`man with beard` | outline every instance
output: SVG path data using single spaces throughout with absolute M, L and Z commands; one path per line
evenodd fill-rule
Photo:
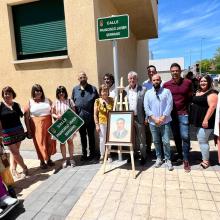
M 173 99 L 174 104 L 173 109 L 171 115 L 172 118 L 171 127 L 174 139 L 178 154 L 177 162 L 182 160 L 183 158 L 183 163 L 185 172 L 190 172 L 191 169 L 189 163 L 190 138 L 189 133 L 189 126 L 188 111 L 189 103 L 191 99 L 192 95 L 192 83 L 191 81 L 187 79 L 183 79 L 181 76 L 181 68 L 179 64 L 177 63 L 172 63 L 170 69 L 172 79 L 164 84 L 163 87 L 168 89 L 171 91 Z
M 86 73 L 82 71 L 79 75 L 78 79 L 80 83 L 79 85 L 73 88 L 72 94 L 72 98 L 75 104 L 76 109 L 76 113 L 84 120 L 84 125 L 79 129 L 80 137 L 81 137 L 82 151 L 83 154 L 81 158 L 81 161 L 90 160 L 94 159 L 95 155 L 95 143 L 94 130 L 95 128 L 93 112 L 94 112 L 94 105 L 95 99 L 99 98 L 98 97 L 98 93 L 95 87 L 87 83 L 87 78 L 88 80 Z M 88 133 L 89 147 L 90 153 L 88 159 L 87 157 L 87 135 Z
M 151 132 L 153 138 L 153 142 L 155 146 L 157 161 L 156 159 L 155 167 L 157 168 L 161 166 L 163 162 L 162 159 L 161 149 L 163 146 L 165 161 L 165 163 L 169 171 L 171 171 L 174 169 L 170 160 L 170 131 L 171 113 L 173 106 L 173 101 L 171 92 L 167 89 L 161 87 L 161 78 L 158 74 L 154 74 L 152 78 L 153 88 L 147 91 L 144 98 L 144 106 L 146 115 L 146 119 L 149 123 Z M 162 144 L 161 141 L 161 136 L 162 138 Z

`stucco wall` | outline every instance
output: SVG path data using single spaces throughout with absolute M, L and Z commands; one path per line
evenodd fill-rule
M 51 98 L 53 101 L 55 98 L 55 90 L 58 85 L 62 85 L 66 86 L 70 96 L 73 85 L 78 84 L 77 75 L 79 71 L 83 70 L 87 73 L 90 83 L 97 85 L 98 81 L 97 74 L 96 49 L 96 44 L 95 37 L 96 33 L 94 15 L 93 1 L 89 0 L 65 0 L 64 2 L 67 37 L 69 59 L 64 60 L 36 62 L 32 63 L 12 64 L 13 58 L 12 46 L 13 40 L 11 41 L 10 23 L 12 24 L 8 15 L 8 8 L 10 13 L 10 8 L 7 4 L 22 2 L 21 0 L 1 0 L 0 3 L 0 43 L 0 74 L 1 78 L 0 83 L 0 89 L 7 85 L 11 85 L 15 90 L 17 94 L 17 101 L 23 104 L 27 103 L 30 96 L 30 91 L 33 84 L 38 83 L 42 85 L 45 91 L 47 97 Z
M 131 30 L 129 39 L 118 40 L 118 46 L 119 68 L 119 80 L 120 76 L 124 76 L 124 85 L 127 85 L 127 73 L 132 70 L 136 71 L 141 70 L 142 72 L 144 66 L 147 64 L 147 57 L 148 59 L 147 52 L 147 43 L 140 45 Z M 97 39 L 97 57 L 98 67 L 99 79 L 99 83 L 102 83 L 102 79 L 104 74 L 108 72 L 113 73 L 113 60 L 112 41 L 105 41 L 99 42 Z M 105 17 L 118 14 L 117 10 L 113 5 L 111 0 L 94 0 L 94 4 L 95 18 L 101 17 Z M 142 60 L 137 61 L 137 57 Z M 144 49 L 140 48 L 144 45 Z

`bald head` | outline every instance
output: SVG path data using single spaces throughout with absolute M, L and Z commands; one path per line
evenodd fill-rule
M 157 79 L 161 81 L 161 78 L 159 74 L 156 74 L 152 76 L 152 80 L 155 79 Z
M 161 78 L 159 74 L 156 74 L 152 76 L 152 82 L 155 89 L 159 89 L 160 87 L 161 82 Z
M 88 80 L 86 73 L 83 71 L 81 71 L 78 76 L 78 80 L 79 80 L 81 86 L 85 87 L 85 86 L 87 83 L 87 78 Z

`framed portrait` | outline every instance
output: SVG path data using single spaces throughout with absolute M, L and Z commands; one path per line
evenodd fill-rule
M 107 128 L 106 141 L 107 143 L 111 143 L 115 144 L 120 143 L 118 144 L 125 143 L 133 143 L 133 119 L 134 121 L 133 111 L 109 111 L 108 116 Z

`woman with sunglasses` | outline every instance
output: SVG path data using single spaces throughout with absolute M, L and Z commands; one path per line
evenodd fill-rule
M 52 104 L 51 100 L 45 97 L 44 92 L 42 88 L 39 84 L 35 84 L 32 88 L 31 93 L 31 98 L 25 112 L 26 112 L 25 116 L 26 123 L 30 122 L 30 129 L 28 129 L 29 133 L 30 131 L 33 138 L 33 140 L 40 162 L 40 167 L 43 169 L 47 169 L 48 166 L 54 166 L 54 162 L 51 159 L 51 155 L 55 154 L 56 152 L 56 141 L 51 139 L 51 135 L 48 133 L 48 129 L 52 124 Z
M 113 107 L 114 101 L 112 97 L 109 97 L 109 90 L 107 85 L 103 84 L 102 84 L 99 89 L 99 94 L 100 98 L 96 99 L 94 105 L 94 119 L 96 127 L 96 130 L 99 134 L 100 142 L 100 155 L 101 153 L 100 159 L 100 163 L 103 163 L 105 150 L 106 135 L 107 125 L 107 120 L 108 112 L 113 109 Z
M 28 176 L 28 170 L 21 155 L 20 156 L 19 148 L 20 150 L 21 141 L 25 139 L 26 135 L 25 137 L 24 129 L 21 123 L 20 118 L 23 117 L 23 112 L 22 112 L 19 104 L 13 101 L 13 100 L 16 96 L 16 94 L 12 88 L 8 86 L 2 89 L 2 96 L 3 100 L 0 105 L 0 117 L 1 131 L 3 139 L 3 145 L 8 146 L 11 153 L 11 166 L 12 174 L 15 178 L 19 179 L 20 178 L 24 178 L 27 174 Z M 21 166 L 23 170 L 22 174 L 18 173 L 19 172 L 15 169 L 17 168 L 17 164 Z
M 73 100 L 68 98 L 68 94 L 66 88 L 63 86 L 59 86 L 56 90 L 56 98 L 57 98 L 53 105 L 53 111 L 52 109 L 53 114 L 53 118 L 59 120 L 63 114 L 67 109 L 73 109 L 71 110 L 75 111 L 75 105 L 73 101 Z M 76 165 L 75 161 L 73 157 L 74 147 L 73 140 L 73 136 L 67 140 L 67 141 L 70 159 L 70 161 L 69 162 L 71 167 L 75 167 Z M 62 153 L 63 160 L 62 167 L 65 168 L 67 167 L 68 163 L 66 156 L 66 145 L 60 143 L 61 155 Z

